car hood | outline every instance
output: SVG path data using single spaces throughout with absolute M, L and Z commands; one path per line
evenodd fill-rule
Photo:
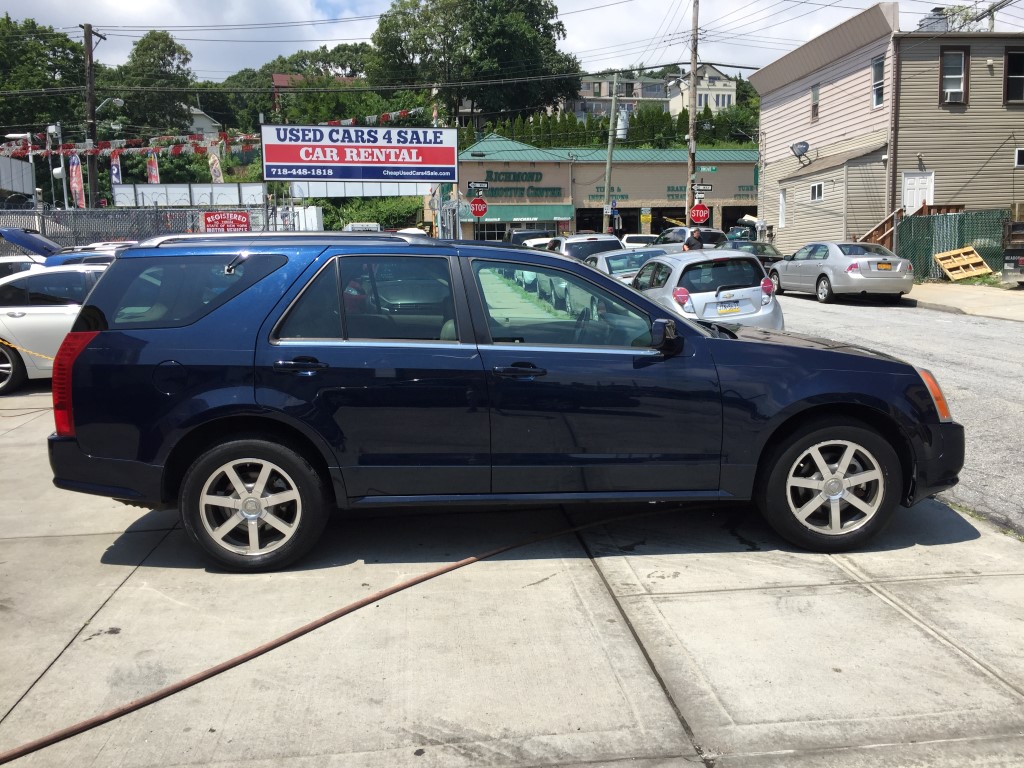
M 60 245 L 37 233 L 31 232 L 17 228 L 0 228 L 0 237 L 32 254 L 44 256 L 49 256 L 62 250 Z
M 785 346 L 853 354 L 877 359 L 903 363 L 901 359 L 869 348 L 807 335 L 783 331 L 775 331 L 753 327 L 729 324 L 725 327 L 726 331 L 742 341 L 766 344 L 776 344 Z

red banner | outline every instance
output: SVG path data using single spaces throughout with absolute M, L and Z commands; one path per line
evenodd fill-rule
M 158 158 L 156 153 L 150 153 L 147 158 L 146 164 L 147 170 L 147 181 L 151 184 L 160 184 Z
M 85 209 L 86 205 L 83 176 L 80 157 L 73 155 L 69 158 L 68 165 L 69 181 L 73 199 L 76 207 Z

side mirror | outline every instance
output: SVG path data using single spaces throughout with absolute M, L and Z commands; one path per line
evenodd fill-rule
M 678 351 L 678 335 L 675 320 L 660 318 L 654 321 L 652 325 L 651 338 L 651 346 L 666 354 L 672 354 Z
M 795 254 L 787 254 L 782 257 L 784 261 L 785 260 L 788 261 L 792 260 L 795 256 Z

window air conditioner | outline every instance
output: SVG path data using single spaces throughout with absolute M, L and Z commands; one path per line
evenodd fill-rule
M 963 103 L 964 99 L 962 90 L 946 90 L 944 93 L 944 103 Z

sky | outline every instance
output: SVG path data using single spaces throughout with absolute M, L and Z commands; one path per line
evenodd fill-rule
M 166 30 L 193 53 L 192 68 L 199 80 L 219 81 L 242 68 L 256 68 L 278 56 L 342 43 L 369 42 L 379 15 L 389 9 L 391 0 L 293 0 L 287 3 L 265 0 L 139 0 L 127 3 L 122 0 L 43 0 L 21 15 L 15 6 L 6 11 L 14 18 L 28 16 L 81 40 L 80 24 L 88 22 L 107 38 L 96 48 L 96 60 L 113 67 L 124 62 L 134 41 L 150 29 Z M 585 72 L 642 65 L 653 67 L 682 63 L 689 68 L 689 38 L 692 19 L 692 0 L 555 0 L 568 34 L 559 49 L 576 54 Z M 729 68 L 734 65 L 754 68 L 768 64 L 795 47 L 874 4 L 870 0 L 705 0 L 699 4 L 699 60 L 727 66 L 726 73 L 748 76 L 753 69 Z M 901 0 L 900 28 L 910 32 L 935 5 L 950 4 L 928 0 Z M 997 14 L 997 31 L 1024 32 L 1024 0 L 1011 6 Z M 242 25 L 246 28 L 228 29 L 223 25 Z

